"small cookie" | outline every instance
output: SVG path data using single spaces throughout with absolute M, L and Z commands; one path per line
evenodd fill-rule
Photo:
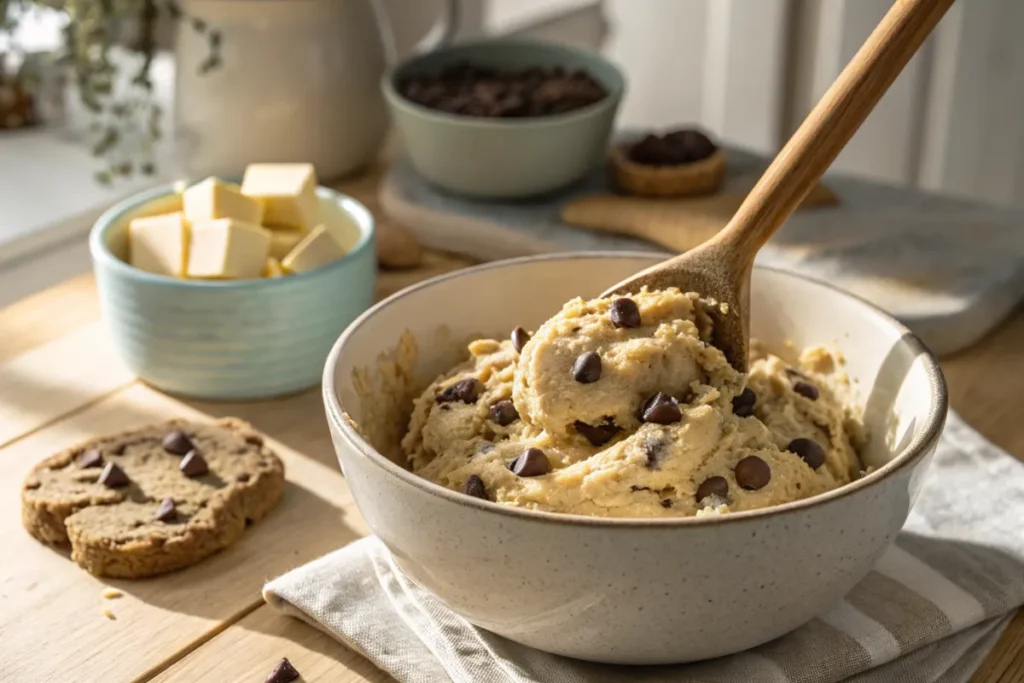
M 616 145 L 611 152 L 611 162 L 616 184 L 630 194 L 648 197 L 684 197 L 711 194 L 719 189 L 726 175 L 726 155 L 704 134 L 695 130 L 680 130 L 662 136 L 650 135 L 638 142 Z
M 138 578 L 156 575 L 190 566 L 237 541 L 248 524 L 262 519 L 283 494 L 284 468 L 279 458 L 263 444 L 263 439 L 247 422 L 226 417 L 211 424 L 175 420 L 92 440 L 51 456 L 34 467 L 22 486 L 22 520 L 26 529 L 42 543 L 71 546 L 71 559 L 96 576 Z

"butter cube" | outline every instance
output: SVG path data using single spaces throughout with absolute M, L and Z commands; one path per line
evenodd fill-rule
M 189 234 L 188 224 L 181 212 L 135 218 L 129 223 L 129 262 L 132 266 L 148 272 L 166 276 L 181 277 L 185 275 L 188 256 Z
M 267 258 L 262 275 L 266 278 L 276 278 L 285 276 L 287 273 L 282 267 L 281 263 L 278 259 L 271 256 Z
M 319 203 L 316 193 L 317 180 L 314 167 L 310 164 L 251 164 L 246 168 L 242 185 L 242 194 L 261 200 L 264 206 L 263 224 L 279 228 L 309 230 L 319 223 Z
M 280 260 L 293 250 L 298 243 L 308 234 L 306 231 L 298 230 L 271 230 L 270 256 L 276 259 Z
M 282 265 L 287 272 L 298 273 L 306 272 L 325 265 L 343 256 L 346 252 L 331 235 L 323 225 L 319 225 L 306 235 L 301 241 L 282 261 Z
M 194 278 L 257 278 L 261 276 L 269 252 L 270 236 L 268 231 L 257 225 L 228 218 L 193 223 L 191 227 L 191 242 L 186 276 Z
M 242 194 L 237 185 L 224 183 L 215 178 L 211 177 L 187 189 L 182 193 L 183 211 L 187 220 L 194 222 L 217 219 L 230 218 L 244 222 L 259 225 L 263 219 L 263 206 L 259 199 Z

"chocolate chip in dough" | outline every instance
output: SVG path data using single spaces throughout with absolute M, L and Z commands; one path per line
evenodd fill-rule
M 546 474 L 551 471 L 550 463 L 547 457 L 541 449 L 537 448 L 528 448 L 525 452 L 513 461 L 510 466 L 511 471 L 519 477 L 532 477 Z
M 171 521 L 176 518 L 177 513 L 175 504 L 173 498 L 164 498 L 158 507 L 154 516 L 158 521 L 167 522 Z
M 516 327 L 511 334 L 511 339 L 514 347 L 517 352 L 521 353 L 523 348 L 530 339 L 531 337 L 529 333 L 522 327 Z
M 740 394 L 733 398 L 732 405 L 734 414 L 738 417 L 747 417 L 752 416 L 756 402 L 756 394 L 747 386 Z
M 771 471 L 769 465 L 762 459 L 756 456 L 747 456 L 740 460 L 737 464 L 734 470 L 734 475 L 738 484 L 743 488 L 747 490 L 759 490 L 769 483 L 771 476 Z
M 602 365 L 600 356 L 595 352 L 591 351 L 582 354 L 577 358 L 572 367 L 572 375 L 576 382 L 587 384 L 595 382 L 600 379 L 602 372 Z
M 645 466 L 649 469 L 658 469 L 660 466 L 660 459 L 664 452 L 666 444 L 666 440 L 659 438 L 646 438 L 643 446 L 646 457 L 646 461 Z
M 124 471 L 114 463 L 110 462 L 106 464 L 97 481 L 108 488 L 114 489 L 126 486 L 130 483 L 130 479 Z
M 797 393 L 813 401 L 819 397 L 819 392 L 818 388 L 811 384 L 802 381 L 798 381 L 793 384 L 793 390 Z
M 245 483 L 249 481 L 251 477 L 251 475 L 245 472 L 243 472 L 236 475 L 235 480 L 240 483 Z
M 182 456 L 186 455 L 195 448 L 194 444 L 185 433 L 179 430 L 173 430 L 163 437 L 162 442 L 162 446 L 164 450 L 172 454 Z
M 729 488 L 727 480 L 721 476 L 713 476 L 704 480 L 699 486 L 696 493 L 696 501 L 699 503 L 706 498 L 713 496 L 717 497 L 723 500 L 727 499 Z
M 632 299 L 626 298 L 618 298 L 612 302 L 610 317 L 615 327 L 624 328 L 633 328 L 640 327 L 642 323 L 639 309 L 636 303 Z
M 644 422 L 665 425 L 677 423 L 683 418 L 677 400 L 670 396 L 659 391 L 649 399 L 644 405 L 641 417 Z
M 619 428 L 613 424 L 609 423 L 595 426 L 576 420 L 573 425 L 576 431 L 585 438 L 594 446 L 602 446 L 612 439 L 618 433 Z
M 124 454 L 126 450 L 127 444 L 122 443 L 110 449 L 110 454 L 113 455 L 120 456 Z
M 798 455 L 808 465 L 813 469 L 817 469 L 824 463 L 826 455 L 824 449 L 816 442 L 807 438 L 798 438 L 793 440 L 787 445 L 786 450 Z
M 436 399 L 437 403 L 442 403 L 458 401 L 468 404 L 472 404 L 477 401 L 484 388 L 482 383 L 477 378 L 467 378 L 458 381 L 450 385 L 438 394 Z
M 208 465 L 205 459 L 197 450 L 193 449 L 184 457 L 179 466 L 180 471 L 188 477 L 193 478 L 207 474 L 209 471 Z
M 101 451 L 98 449 L 88 449 L 78 456 L 76 463 L 78 467 L 84 469 L 102 467 L 104 464 L 104 460 Z
M 287 658 L 283 658 L 272 671 L 265 680 L 265 683 L 292 683 L 300 678 L 300 674 L 289 661 Z
M 485 500 L 488 500 L 486 488 L 481 478 L 476 475 L 470 475 L 466 482 L 463 490 L 465 494 L 474 497 Z
M 507 399 L 499 401 L 491 406 L 489 410 L 489 416 L 492 421 L 501 426 L 507 426 L 518 419 L 519 415 L 512 401 Z

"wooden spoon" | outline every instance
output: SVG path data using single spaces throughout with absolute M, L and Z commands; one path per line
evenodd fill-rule
M 749 342 L 749 292 L 752 267 L 756 253 L 789 216 L 830 165 L 947 10 L 954 0 L 897 0 L 874 31 L 770 165 L 726 226 L 716 235 L 696 248 L 634 275 L 607 290 L 602 296 L 635 292 L 644 286 L 653 289 L 676 287 L 685 292 L 695 292 L 718 303 L 710 311 L 714 325 L 713 342 L 737 370 L 747 371 Z

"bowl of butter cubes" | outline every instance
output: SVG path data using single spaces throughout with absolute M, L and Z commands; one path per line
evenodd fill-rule
M 132 196 L 103 213 L 90 232 L 90 248 L 103 316 L 115 346 L 129 369 L 150 385 L 168 393 L 207 400 L 247 400 L 280 396 L 318 385 L 328 351 L 345 327 L 372 303 L 376 272 L 373 217 L 363 204 L 350 197 L 318 185 L 314 167 L 309 164 L 249 164 L 240 182 L 212 177 L 192 184 L 174 183 Z

